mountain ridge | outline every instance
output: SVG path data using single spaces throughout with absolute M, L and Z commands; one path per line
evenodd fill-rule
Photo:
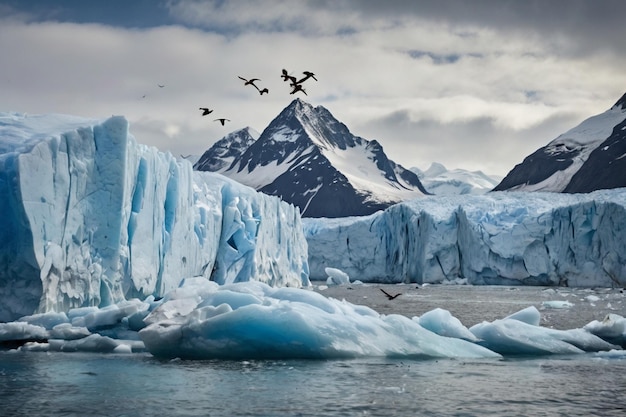
M 346 125 L 339 121 L 323 106 L 315 107 L 297 98 L 281 111 L 277 117 L 263 130 L 258 139 L 246 146 L 239 148 L 230 165 L 217 163 L 216 158 L 224 160 L 220 153 L 224 138 L 206 151 L 193 168 L 199 170 L 213 170 L 267 194 L 276 195 L 299 207 L 303 217 L 341 217 L 367 215 L 396 203 L 428 194 L 415 174 L 389 159 L 380 143 L 374 140 L 370 141 L 352 134 Z
M 494 191 L 514 190 L 525 191 L 542 191 L 572 193 L 585 193 L 597 190 L 626 187 L 626 93 L 612 107 L 603 113 L 588 118 L 575 127 L 569 130 L 525 158 L 521 163 L 516 165 L 494 189 Z

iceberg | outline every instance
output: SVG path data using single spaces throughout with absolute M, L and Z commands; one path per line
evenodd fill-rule
M 503 355 L 528 355 L 532 356 L 550 354 L 574 354 L 578 353 L 620 350 L 620 346 L 612 344 L 596 335 L 583 329 L 558 330 L 538 326 L 533 323 L 538 321 L 540 313 L 536 312 L 536 319 L 532 319 L 532 324 L 519 317 L 529 317 L 529 311 L 536 310 L 533 306 L 518 315 L 491 322 L 485 322 L 474 325 L 469 329 L 479 340 L 479 344 Z
M 473 285 L 525 285 L 591 287 L 623 287 L 626 283 L 626 188 L 611 190 L 602 190 L 587 194 L 571 194 L 508 192 L 494 192 L 478 196 L 432 196 L 401 203 L 366 217 L 354 217 L 338 219 L 302 219 L 309 248 L 310 277 L 320 281 L 326 278 L 324 270 L 328 265 L 342 270 L 352 278 L 365 282 L 448 283 L 462 279 Z
M 26 316 L 15 322 L 0 323 L 0 346 L 26 352 L 94 352 L 119 354 L 148 353 L 160 359 L 217 359 L 240 360 L 265 359 L 337 359 L 367 357 L 383 357 L 415 359 L 462 358 L 496 359 L 520 356 L 542 356 L 556 354 L 576 355 L 591 353 L 622 351 L 625 318 L 612 314 L 601 322 L 594 321 L 581 328 L 557 330 L 540 326 L 540 313 L 533 305 L 501 319 L 477 324 L 468 329 L 447 310 L 437 308 L 412 319 L 398 314 L 380 314 L 368 307 L 326 297 L 309 289 L 288 287 L 272 287 L 260 280 L 220 285 L 203 277 L 185 278 L 178 287 L 168 292 L 159 300 L 150 297 L 142 301 L 134 299 L 103 307 L 80 307 L 64 313 L 50 312 Z
M 216 174 L 193 171 L 190 163 L 136 142 L 124 117 L 114 116 L 103 121 L 64 115 L 31 115 L 0 112 L 0 231 L 0 321 L 8 321 L 35 313 L 63 312 L 80 307 L 104 307 L 135 298 L 158 297 L 177 287 L 182 278 L 197 276 L 223 284 L 256 279 L 277 286 L 309 286 L 307 248 L 298 211 L 295 207 Z

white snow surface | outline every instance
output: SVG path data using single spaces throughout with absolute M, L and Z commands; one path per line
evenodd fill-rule
M 328 159 L 332 166 L 339 170 L 348 180 L 355 190 L 370 196 L 368 200 L 383 202 L 393 202 L 410 200 L 424 195 L 422 192 L 404 183 L 402 179 L 398 177 L 400 187 L 395 183 L 386 179 L 381 173 L 374 160 L 374 154 L 369 150 L 365 144 L 357 144 L 356 146 L 347 148 L 343 150 L 337 147 L 325 147 L 321 148 L 322 154 Z
M 182 278 L 199 275 L 223 283 L 256 280 L 279 286 L 308 286 L 307 246 L 297 208 L 216 174 L 193 171 L 190 163 L 136 142 L 130 133 L 128 123 L 121 115 L 98 121 L 63 115 L 30 115 L 15 113 L 0 113 L 0 211 L 0 320 L 10 320 L 24 315 L 54 311 L 60 312 L 79 307 L 112 305 L 133 297 L 159 296 L 176 287 Z
M 334 219 L 303 219 L 309 250 L 310 277 L 317 280 L 325 279 L 324 267 L 330 266 L 340 269 L 353 279 L 365 282 L 392 282 L 447 283 L 462 279 L 471 284 L 602 286 L 600 287 L 626 286 L 626 189 L 596 191 L 588 194 L 570 194 L 507 192 L 496 192 L 475 196 L 432 196 L 401 203 L 369 216 Z
M 410 169 L 417 174 L 421 182 L 427 191 L 435 195 L 479 194 L 484 194 L 490 191 L 498 185 L 501 181 L 502 177 L 486 174 L 481 171 L 470 171 L 462 169 L 455 169 L 449 170 L 441 163 L 433 162 L 427 170 L 423 171 L 415 167 Z
M 536 184 L 522 184 L 511 188 L 510 191 L 534 191 L 561 192 L 567 187 L 573 176 L 587 160 L 590 154 L 611 135 L 614 127 L 626 119 L 626 108 L 615 106 L 605 112 L 587 119 L 577 126 L 559 136 L 547 145 L 547 153 L 557 154 L 566 151 L 580 150 L 579 154 L 574 158 L 573 163 L 564 170 L 556 172 L 551 176 Z

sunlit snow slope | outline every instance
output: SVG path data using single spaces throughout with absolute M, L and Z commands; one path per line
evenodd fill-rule
M 523 162 L 513 168 L 495 189 L 499 191 L 506 190 L 563 192 L 571 193 L 590 192 L 596 190 L 626 187 L 626 94 L 608 110 L 601 114 L 591 117 L 572 129 L 556 138 L 547 145 L 525 158 Z

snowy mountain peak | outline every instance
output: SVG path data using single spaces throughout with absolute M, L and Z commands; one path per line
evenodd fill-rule
M 225 138 L 207 151 L 196 165 L 196 169 L 216 171 L 265 193 L 279 196 L 300 208 L 304 217 L 339 217 L 369 214 L 395 203 L 427 194 L 416 175 L 391 161 L 385 154 L 380 143 L 355 136 L 323 106 L 314 107 L 301 99 L 295 99 L 266 127 L 257 140 L 246 146 L 233 147 Z M 218 164 L 215 159 L 224 160 L 226 155 L 235 157 Z M 230 152 L 224 149 L 225 144 Z
M 626 114 L 626 93 L 611 108 L 603 113 L 590 117 L 525 158 L 523 162 L 514 167 L 494 190 L 504 190 L 542 191 L 576 193 L 622 187 L 626 187 Z
M 255 130 L 250 127 L 248 127 L 232 132 L 214 144 L 212 148 L 213 150 L 209 156 L 206 151 L 194 166 L 194 169 L 201 171 L 210 171 L 214 172 L 226 168 L 230 167 L 236 156 L 243 152 L 259 138 L 260 134 Z
M 427 170 L 423 171 L 416 167 L 411 168 L 411 171 L 415 172 L 426 189 L 431 193 L 435 195 L 483 194 L 489 192 L 501 181 L 502 177 L 484 174 L 482 171 L 470 171 L 462 169 L 457 169 L 449 170 L 442 164 L 434 161 Z
M 425 176 L 430 177 L 434 177 L 445 173 L 448 171 L 446 167 L 442 164 L 437 162 L 433 162 L 430 166 L 424 173 Z

